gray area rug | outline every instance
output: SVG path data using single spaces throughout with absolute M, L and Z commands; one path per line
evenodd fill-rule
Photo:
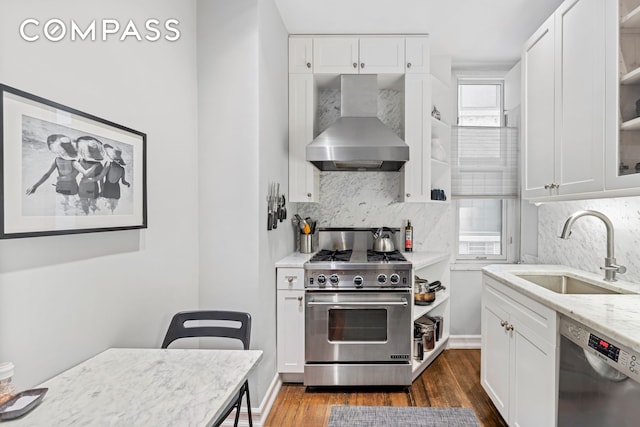
M 481 427 L 473 411 L 468 408 L 445 408 L 423 407 L 396 407 L 374 406 L 332 406 L 329 420 L 328 427 L 445 427 L 453 426 L 458 427 Z

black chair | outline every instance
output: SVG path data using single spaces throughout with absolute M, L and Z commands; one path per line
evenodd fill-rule
M 174 341 L 181 338 L 196 337 L 220 337 L 236 339 L 240 340 L 243 344 L 244 350 L 248 350 L 250 345 L 251 323 L 251 317 L 249 313 L 230 311 L 222 311 L 201 310 L 197 311 L 186 311 L 175 314 L 172 319 L 161 347 L 166 348 Z M 219 426 L 229 415 L 235 408 L 236 410 L 234 427 L 238 425 L 240 410 L 243 396 L 246 395 L 249 424 L 252 427 L 252 422 L 251 407 L 248 380 L 241 387 L 236 398 L 225 408 L 221 416 L 214 422 L 214 426 Z M 185 322 L 192 321 L 199 321 L 201 320 L 240 322 L 240 327 L 226 326 L 195 326 L 191 327 L 185 326 Z

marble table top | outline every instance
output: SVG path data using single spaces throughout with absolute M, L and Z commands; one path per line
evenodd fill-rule
M 236 394 L 248 375 L 262 357 L 262 351 L 256 350 L 164 349 L 121 349 L 111 348 L 39 385 L 49 389 L 41 404 L 23 417 L 6 423 L 12 427 L 61 426 L 210 426 Z

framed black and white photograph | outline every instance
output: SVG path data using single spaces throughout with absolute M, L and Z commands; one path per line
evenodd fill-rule
M 43 98 L 0 84 L 2 127 L 0 133 L 2 180 L 0 239 L 145 228 L 147 224 L 146 201 L 146 138 L 145 134 Z

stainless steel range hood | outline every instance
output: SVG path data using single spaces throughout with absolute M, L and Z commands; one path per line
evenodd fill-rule
M 306 159 L 323 171 L 398 171 L 409 158 L 409 146 L 377 118 L 377 75 L 341 75 L 341 117 L 332 125 L 314 139 L 306 148 Z

